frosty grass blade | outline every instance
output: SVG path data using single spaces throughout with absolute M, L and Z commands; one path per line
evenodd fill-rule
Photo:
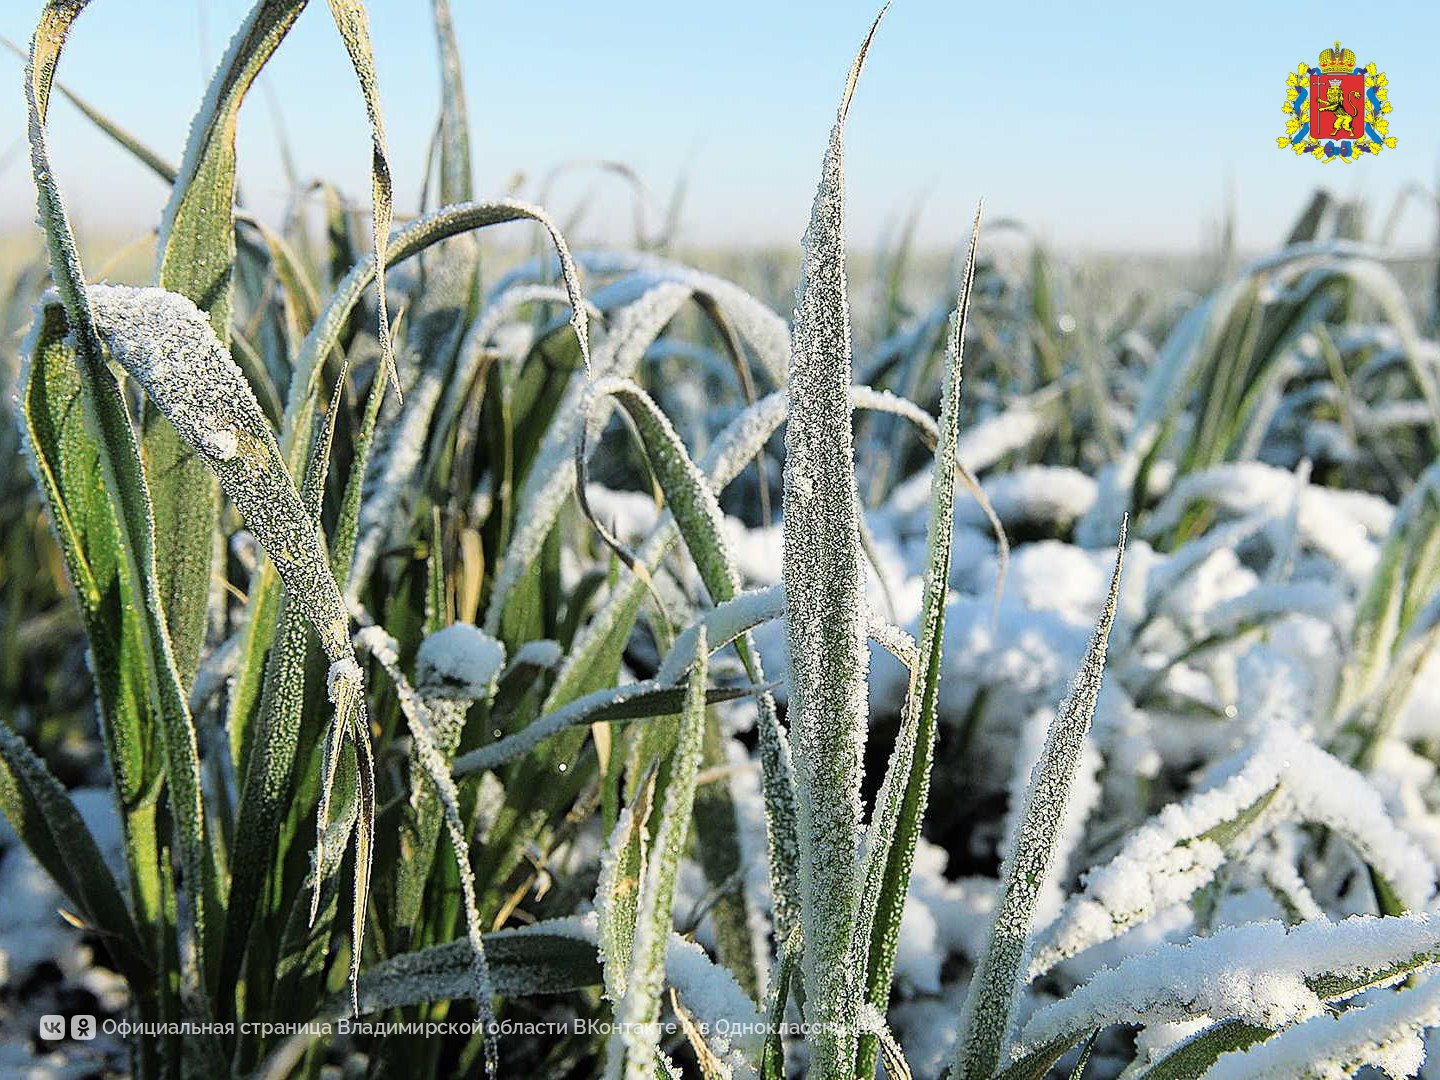
M 1052 871 L 1052 860 L 1082 750 L 1089 732 L 1103 676 L 1109 634 L 1117 610 L 1127 525 L 1123 519 L 1107 598 L 1081 666 L 1050 727 L 1041 759 L 1034 770 L 1011 851 L 1007 852 L 1001 871 L 1001 896 L 994 915 L 988 942 L 967 995 L 951 1076 L 956 1080 L 986 1080 L 999 1068 L 1009 1039 L 1033 928 L 1035 905 L 1047 877 Z
M 790 703 L 795 767 L 807 1019 L 822 1029 L 811 1041 L 813 1074 L 835 1078 L 853 1069 L 862 978 L 853 961 L 853 939 L 859 896 L 858 838 L 861 821 L 860 783 L 868 721 L 866 621 L 850 401 L 852 359 L 845 261 L 843 178 L 843 133 L 850 100 L 883 11 L 870 30 L 851 67 L 824 159 L 809 226 L 804 238 L 788 386 L 790 404 L 784 471 L 784 572 L 791 671 Z

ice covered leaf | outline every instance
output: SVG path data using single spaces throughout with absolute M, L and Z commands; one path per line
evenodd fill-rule
M 647 776 L 637 787 L 631 802 L 621 810 L 600 859 L 600 872 L 596 890 L 597 941 L 604 972 L 605 994 L 614 1005 L 624 998 L 632 960 L 638 899 L 641 881 L 645 874 L 646 840 L 654 789 L 653 774 Z
M 1440 980 L 1432 978 L 1417 987 L 1379 996 L 1363 1006 L 1338 1014 L 1322 1012 L 1246 1050 L 1222 1054 L 1205 1075 L 1206 1080 L 1280 1080 L 1293 1077 L 1339 1080 L 1353 1076 L 1366 1067 L 1380 1069 L 1393 1080 L 1416 1076 L 1426 1059 L 1425 1032 L 1440 1024 Z
M 987 947 L 978 964 L 966 1000 L 951 1076 L 959 1080 L 988 1080 L 1000 1064 L 1007 1045 L 1031 940 L 1034 916 L 1065 823 L 1066 812 L 1099 695 L 1109 635 L 1117 610 L 1125 541 L 1125 526 L 1123 522 L 1108 596 L 1080 668 L 1049 729 L 1044 750 L 1032 774 L 1028 792 L 1001 871 L 1001 896 L 994 915 Z
M 783 585 L 773 585 L 758 589 L 743 591 L 703 613 L 701 617 L 677 635 L 656 674 L 655 681 L 662 684 L 676 683 L 694 661 L 698 639 L 702 632 L 712 653 L 722 648 L 750 629 L 782 617 L 785 609 L 785 594 Z
M 1146 1024 L 1198 1018 L 1231 1019 L 1275 1030 L 1323 1013 L 1326 1002 L 1342 1000 L 1368 988 L 1392 984 L 1440 959 L 1440 926 L 1432 914 L 1378 918 L 1360 915 L 1337 923 L 1319 920 L 1290 929 L 1275 921 L 1232 928 L 1182 944 L 1165 944 L 1103 970 L 1066 998 L 1039 1010 L 1025 1025 L 1020 1040 L 1022 1048 L 1036 1047 L 1112 1024 Z
M 1275 723 L 1255 745 L 1219 771 L 1228 775 L 1214 786 L 1168 806 L 1130 836 L 1111 860 L 1087 873 L 1083 890 L 1070 898 L 1037 944 L 1029 967 L 1032 976 L 1048 970 L 1058 962 L 1143 923 L 1173 905 L 1188 902 L 1235 850 L 1243 850 L 1254 836 L 1286 821 L 1325 825 L 1345 839 L 1410 909 L 1424 908 L 1435 891 L 1435 868 L 1422 849 L 1391 820 L 1378 793 L 1364 777 L 1288 727 Z
M 386 261 L 393 214 L 393 186 L 386 145 L 386 137 L 378 90 L 378 79 L 366 8 L 361 0 L 328 0 L 333 20 L 342 38 L 361 89 L 371 130 L 372 220 L 373 244 L 376 272 L 376 297 L 379 322 L 378 329 L 383 371 L 398 399 L 401 392 L 390 333 L 386 286 Z
M 563 706 L 543 715 L 517 732 L 461 755 L 453 762 L 453 772 L 456 777 L 493 769 L 524 756 L 545 740 L 579 725 L 673 715 L 683 702 L 683 689 L 652 680 L 643 680 L 593 692 L 573 699 Z M 712 688 L 706 692 L 706 704 L 715 704 L 745 696 L 769 693 L 771 686 L 744 686 L 735 688 Z
M 363 687 L 348 634 L 348 618 L 315 521 L 305 507 L 253 391 L 204 314 L 186 297 L 160 289 L 92 286 L 87 293 L 95 330 L 113 357 L 140 385 L 148 398 L 215 471 L 221 485 L 275 565 L 293 602 L 311 623 L 331 664 L 328 692 L 337 712 L 324 745 L 322 788 L 317 823 L 317 844 L 333 823 L 329 816 L 343 747 L 353 740 L 358 757 L 359 812 L 354 833 L 356 845 L 351 988 L 355 989 L 368 899 L 374 787 Z M 313 903 L 319 904 L 318 880 Z
M 304 609 L 332 662 L 349 655 L 348 616 L 335 585 L 316 526 L 306 513 L 272 431 L 246 379 L 202 312 L 187 298 L 161 289 L 96 285 L 88 290 L 96 326 L 116 361 L 141 385 L 147 396 L 216 472 L 224 489 L 276 567 L 295 602 Z
M 861 825 L 860 786 L 868 718 L 866 608 L 851 416 L 852 352 L 845 258 L 843 170 L 845 116 L 878 21 L 878 17 L 852 65 L 824 159 L 809 226 L 802 242 L 802 264 L 787 385 L 790 403 L 784 471 L 784 571 L 791 680 L 790 702 L 797 794 L 801 905 L 804 927 L 803 967 L 808 1019 L 822 1030 L 812 1040 L 812 1070 L 827 1077 L 852 1068 L 857 1042 L 856 1018 L 861 999 L 861 974 L 852 958 L 859 897 L 857 842 Z

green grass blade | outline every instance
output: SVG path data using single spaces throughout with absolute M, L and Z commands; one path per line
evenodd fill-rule
M 647 1080 L 656 1047 L 645 1032 L 658 1021 L 666 972 L 666 952 L 671 933 L 675 887 L 690 828 L 706 718 L 705 685 L 708 674 L 708 657 L 702 632 L 696 649 L 697 659 L 691 673 L 661 809 L 638 898 L 632 958 L 624 995 L 615 1009 L 617 1020 L 626 1026 L 622 1033 L 611 1037 L 606 1075 L 634 1080 Z
M 239 979 L 259 902 L 269 869 L 275 860 L 275 842 L 294 793 L 294 763 L 301 736 L 305 699 L 305 679 L 309 656 L 310 626 L 298 603 L 287 594 L 279 599 L 278 627 L 267 657 L 253 740 L 244 763 L 232 853 L 228 911 L 219 964 L 219 986 L 234 987 Z
M 741 584 L 721 532 L 722 513 L 717 499 L 671 424 L 654 400 L 631 379 L 608 375 L 591 383 L 580 404 L 575 447 L 576 495 L 591 524 L 633 572 L 646 573 L 632 552 L 618 542 L 590 509 L 586 492 L 589 424 L 602 401 L 612 396 L 622 404 L 641 438 L 650 468 L 661 488 L 714 604 L 733 599 Z
M 305 6 L 307 0 L 259 0 L 236 33 L 209 86 L 207 96 L 192 124 L 185 152 L 161 224 L 157 255 L 157 284 L 185 296 L 208 314 L 212 326 L 222 342 L 229 342 L 233 306 L 232 287 L 236 256 L 234 205 L 236 189 L 236 135 L 239 110 L 250 88 Z M 182 680 L 189 685 L 203 644 L 214 542 L 212 534 L 218 511 L 215 481 L 205 463 L 163 417 L 147 407 L 144 418 L 143 446 L 154 506 L 161 591 Z
M 795 766 L 807 1019 L 821 1030 L 811 1041 L 811 1074 L 830 1080 L 853 1071 L 862 979 L 853 951 L 860 888 L 856 841 L 861 825 L 860 781 L 868 720 L 866 610 L 861 558 L 850 399 L 852 360 L 846 278 L 843 201 L 843 134 L 846 115 L 863 62 L 880 20 L 877 16 L 851 68 L 825 157 L 803 250 L 802 272 L 788 381 L 790 406 L 784 472 L 784 569 L 791 668 L 790 708 Z
M 163 416 L 150 406 L 142 409 L 141 444 L 145 472 L 151 485 L 152 507 L 155 519 L 155 555 L 160 599 L 165 615 L 178 675 L 187 694 L 198 668 L 207 626 L 207 610 L 211 586 L 211 573 L 218 541 L 215 530 L 220 509 L 215 479 L 202 458 L 186 445 Z
M 497 993 L 507 996 L 554 994 L 595 986 L 601 982 L 601 971 L 595 945 L 582 937 L 542 921 L 525 928 L 485 934 L 485 944 Z M 366 1013 L 463 995 L 469 991 L 471 949 L 468 941 L 457 941 L 382 961 L 366 972 L 361 985 L 361 1008 Z
M 780 956 L 772 977 L 766 1011 L 767 1033 L 760 1065 L 761 1080 L 785 1080 L 786 1074 L 783 1038 L 781 1034 L 792 985 L 802 949 L 800 932 L 798 927 L 780 947 Z
M 633 798 L 619 814 L 601 859 L 601 869 L 596 892 L 597 942 L 604 970 L 605 996 L 617 1007 L 624 998 L 632 962 L 641 883 L 645 875 L 649 821 L 653 807 L 655 772 L 650 768 L 636 786 Z
M 719 770 L 723 779 L 700 785 L 695 798 L 695 850 L 710 890 L 707 915 L 714 930 L 717 962 L 730 971 L 749 998 L 762 1001 L 762 973 L 769 953 L 751 926 L 751 913 L 755 906 L 745 882 L 745 856 L 741 840 L 742 823 L 727 775 L 730 763 L 727 753 L 727 738 L 720 726 L 718 716 L 712 716 L 705 729 L 702 770 Z
M 439 130 L 440 178 L 439 187 L 441 204 L 450 204 L 469 201 L 474 198 L 468 110 L 458 47 L 448 0 L 433 0 L 435 29 L 441 69 L 441 114 Z
M 1186 1040 L 1140 1075 L 1145 1080 L 1197 1080 L 1207 1072 L 1221 1054 L 1242 1051 L 1274 1034 L 1273 1030 L 1263 1026 L 1232 1019 L 1215 1024 L 1198 1035 Z
M 957 1080 L 988 1080 L 1000 1066 L 1014 1019 L 1015 1004 L 1021 989 L 1036 903 L 1051 865 L 1071 788 L 1094 713 L 1102 678 L 1109 635 L 1117 609 L 1126 533 L 1122 524 L 1108 596 L 1079 671 L 1051 724 L 1043 753 L 1031 777 L 1014 842 L 1002 868 L 1001 896 L 995 912 L 987 946 L 972 979 L 950 1075 Z
M 377 626 L 360 631 L 360 640 L 387 673 L 395 688 L 413 741 L 412 763 L 433 787 L 456 863 L 462 890 L 467 936 L 472 948 L 470 993 L 476 1003 L 480 1018 L 488 1033 L 494 1022 L 491 1000 L 494 993 L 485 952 L 466 827 L 461 816 L 460 797 L 450 771 L 450 757 L 459 740 L 465 710 L 451 711 L 444 726 L 436 722 L 441 716 L 410 686 L 400 668 L 397 642 Z M 498 1074 L 498 1047 L 493 1037 L 487 1038 L 485 1054 L 487 1076 Z M 412 806 L 423 820 L 425 809 L 418 775 L 412 775 Z M 503 662 L 504 653 L 498 642 L 488 638 L 484 640 L 497 651 L 497 659 L 487 683 L 491 681 Z
M 1083 1044 L 1075 1064 L 1071 1070 L 1069 1080 L 1083 1080 L 1085 1072 L 1087 1068 L 1100 1032 L 1098 1028 L 1090 1034 Z
M 935 742 L 946 603 L 949 588 L 954 509 L 956 449 L 959 439 L 959 410 L 965 323 L 973 282 L 980 221 L 978 210 L 948 340 L 940 425 L 932 485 L 919 654 L 920 669 L 915 672 L 902 725 L 867 834 L 864 881 L 857 938 L 857 953 L 866 956 L 866 998 L 873 1009 L 886 1010 L 904 906 L 917 842 L 926 809 Z M 877 1046 L 873 1037 L 862 1038 L 858 1075 L 872 1076 Z
M 359 430 L 354 440 L 352 463 L 341 505 L 341 510 L 332 535 L 331 561 L 333 570 L 346 595 L 354 595 L 356 590 L 354 558 L 359 530 L 365 479 L 369 463 L 386 386 L 384 378 L 374 378 L 369 388 Z
M 53 306 L 41 309 L 34 333 L 25 351 L 29 361 L 21 375 L 22 428 L 32 470 L 40 486 L 79 606 L 91 652 L 91 663 L 113 783 L 123 812 L 128 816 L 147 792 L 149 779 L 160 765 L 148 751 L 151 737 L 145 684 L 122 659 L 128 651 L 143 648 L 143 629 L 131 603 L 117 512 L 106 491 L 99 450 L 86 424 L 83 382 L 63 311 Z M 158 879 L 142 884 L 158 896 Z
M 647 575 L 643 561 L 617 543 L 590 510 L 586 493 L 587 421 L 598 399 L 612 395 L 623 405 L 641 437 L 651 468 L 713 602 L 718 605 L 735 599 L 741 583 L 721 527 L 723 517 L 716 495 L 700 469 L 695 465 L 667 417 L 644 390 L 630 380 L 612 376 L 594 381 L 582 407 L 576 451 L 577 496 L 591 523 L 634 572 Z M 762 694 L 759 704 L 759 724 L 762 776 L 767 808 L 767 843 L 778 932 L 788 937 L 797 907 L 798 889 L 795 879 L 794 854 L 797 850 L 794 776 L 788 746 L 772 697 Z M 735 636 L 736 649 L 752 683 L 763 683 L 764 673 L 747 629 Z
M 387 375 L 398 400 L 401 392 L 390 333 L 386 287 L 386 260 L 393 215 L 393 183 L 387 154 L 385 130 L 378 94 L 378 81 L 366 7 L 361 0 L 329 0 L 330 11 L 343 40 L 362 91 L 372 136 L 372 154 L 373 246 L 382 369 Z
M 995 1073 L 994 1080 L 1045 1080 L 1056 1063 L 1068 1052 L 1081 1042 L 1083 1035 L 1077 1034 L 1073 1036 L 1058 1038 L 1025 1054 L 1004 1068 Z

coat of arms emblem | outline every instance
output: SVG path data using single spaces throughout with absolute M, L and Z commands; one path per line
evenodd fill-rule
M 1318 67 L 1300 63 L 1287 77 L 1287 89 L 1283 111 L 1286 118 L 1286 135 L 1276 138 L 1278 147 L 1292 150 L 1298 155 L 1307 153 L 1324 163 L 1339 159 L 1348 163 L 1396 146 L 1397 139 L 1388 133 L 1388 115 L 1391 111 L 1387 76 L 1372 63 L 1362 67 L 1357 66 L 1354 52 L 1336 41 L 1334 47 L 1320 51 Z

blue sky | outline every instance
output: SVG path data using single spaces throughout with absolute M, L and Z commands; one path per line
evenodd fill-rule
M 1313 185 L 1368 199 L 1378 219 L 1410 183 L 1433 187 L 1440 164 L 1440 112 L 1430 78 L 1440 37 L 1440 4 L 1232 3 L 981 4 L 896 0 L 875 44 L 852 114 L 848 187 L 852 245 L 864 248 L 918 203 L 924 246 L 956 247 L 982 194 L 991 216 L 1019 216 L 1056 246 L 1102 250 L 1201 250 L 1211 241 L 1229 187 L 1234 190 L 1241 246 L 1258 249 L 1279 241 Z M 576 158 L 615 158 L 636 168 L 663 202 L 680 176 L 690 177 L 682 237 L 697 245 L 795 244 L 804 226 L 822 148 L 849 60 L 875 11 L 874 0 L 734 0 L 712 5 L 632 0 L 509 3 L 452 0 L 468 83 L 479 193 L 501 195 L 516 172 L 530 178 L 530 194 L 554 165 Z M 59 77 L 167 156 L 178 158 L 209 69 L 250 4 L 245 0 L 96 0 L 79 21 Z M 277 214 L 286 191 L 273 136 L 281 117 L 302 174 L 330 176 L 358 201 L 368 196 L 368 142 L 362 104 L 324 3 L 315 0 L 241 115 L 241 182 L 247 201 L 264 216 Z M 1324 166 L 1277 149 L 1285 74 L 1337 38 L 1389 74 L 1398 148 L 1372 160 Z M 400 205 L 414 205 L 437 100 L 434 48 L 425 0 L 373 0 L 370 5 Z M 160 184 L 61 103 L 54 110 L 52 146 L 59 177 L 81 227 L 139 229 L 157 219 L 165 194 Z M 13 143 L 24 130 L 20 63 L 0 54 L 0 229 L 30 226 L 34 215 L 26 162 Z M 575 172 L 556 185 L 550 202 L 563 213 L 594 187 L 601 193 L 580 239 L 623 239 L 630 223 L 613 181 Z M 0 32 L 26 42 L 39 0 L 5 0 Z M 1405 214 L 1405 236 L 1428 243 L 1436 228 L 1432 210 L 1417 203 Z

